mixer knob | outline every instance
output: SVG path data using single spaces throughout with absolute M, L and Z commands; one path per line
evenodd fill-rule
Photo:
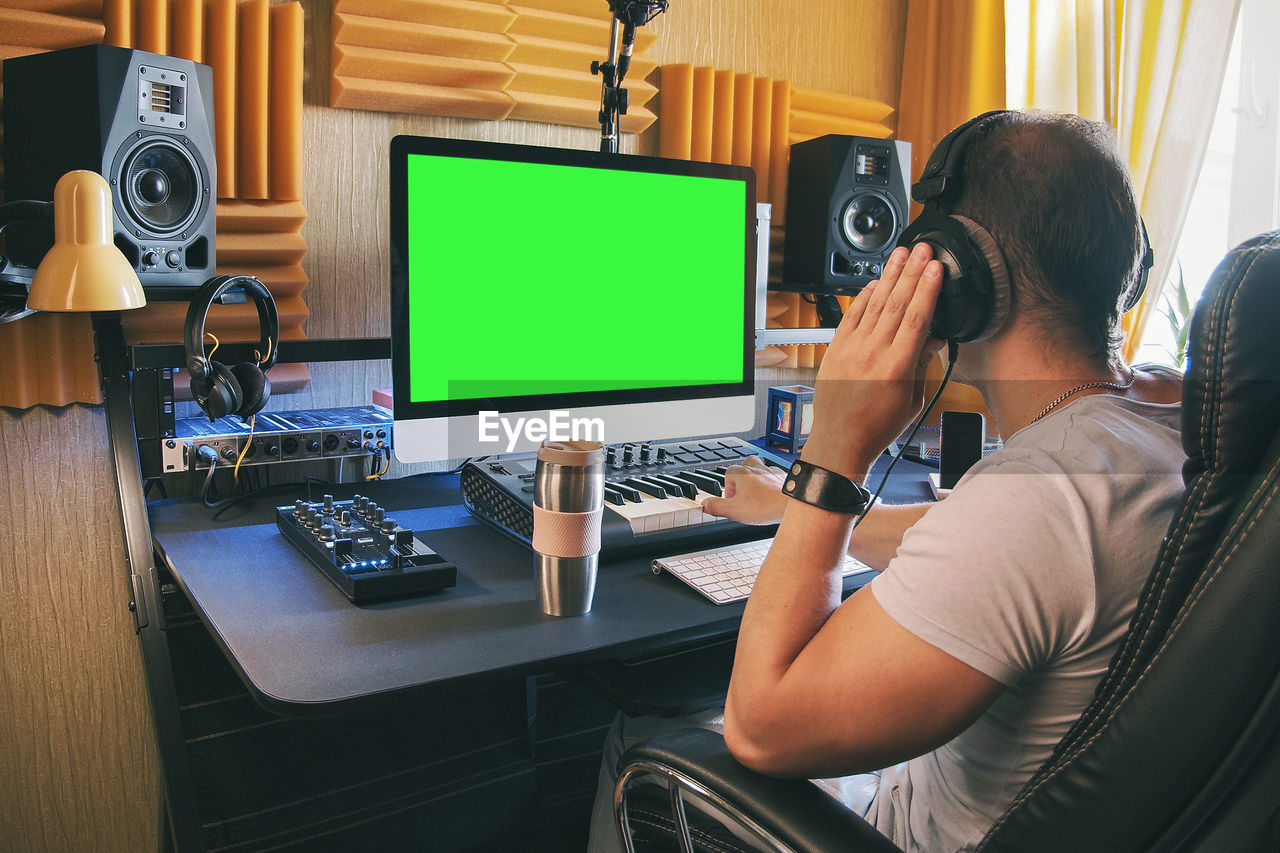
M 606 451 L 606 462 L 609 466 L 613 466 L 617 464 L 617 446 L 609 446 Z
M 395 531 L 398 526 L 394 519 L 390 518 L 386 518 L 380 523 L 380 528 L 383 533 L 389 535 Z
M 332 515 L 334 512 L 334 500 L 332 494 L 325 494 L 323 497 L 323 513 L 327 515 Z
M 335 539 L 335 530 L 332 524 L 323 524 L 319 530 L 318 537 L 321 541 L 330 542 Z
M 339 522 L 344 527 L 349 527 L 351 524 L 352 516 L 350 510 L 343 510 L 339 516 Z
M 634 451 L 633 445 L 628 444 L 624 446 L 622 460 L 624 464 L 628 464 L 632 462 Z
M 639 457 L 642 462 L 647 462 L 651 460 L 652 456 L 652 447 L 647 443 L 641 444 Z
M 381 507 L 375 507 L 373 511 L 373 518 L 375 526 L 381 526 L 385 518 L 385 510 Z

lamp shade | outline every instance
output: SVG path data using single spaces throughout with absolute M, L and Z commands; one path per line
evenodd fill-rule
M 54 243 L 39 265 L 30 285 L 27 307 L 40 311 L 67 312 L 124 310 L 145 306 L 146 299 L 138 276 L 113 241 L 112 197 L 108 184 L 102 176 L 92 171 L 76 170 L 62 175 L 54 189 Z

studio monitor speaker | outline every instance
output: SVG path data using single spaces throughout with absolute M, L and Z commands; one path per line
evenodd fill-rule
M 102 44 L 7 59 L 3 62 L 4 109 L 4 183 L 6 200 L 51 200 L 57 179 L 74 168 L 100 172 L 112 187 L 115 243 L 137 272 L 149 299 L 187 299 L 215 271 L 216 171 L 213 119 L 212 70 L 207 66 L 176 58 Z M 51 231 L 23 225 L 6 230 L 7 252 L 19 263 L 36 266 L 53 241 Z
M 842 135 L 827 135 L 791 145 L 785 227 L 783 282 L 777 289 L 828 294 L 853 294 L 879 275 L 906 223 L 909 212 L 910 142 Z

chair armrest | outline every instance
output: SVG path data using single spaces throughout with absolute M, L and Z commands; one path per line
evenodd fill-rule
M 714 808 L 707 810 L 686 808 L 694 837 L 715 838 L 720 845 L 731 843 L 753 824 L 792 850 L 828 853 L 832 851 L 855 851 L 859 853 L 901 853 L 898 847 L 833 797 L 806 780 L 780 779 L 762 775 L 739 764 L 731 755 L 720 733 L 703 729 L 691 728 L 667 732 L 632 745 L 619 759 L 619 787 L 615 795 L 615 805 L 624 797 L 631 830 L 641 836 L 660 840 L 674 837 L 673 809 L 666 788 L 639 784 L 645 773 L 661 774 L 664 784 L 674 777 L 682 787 L 704 791 Z

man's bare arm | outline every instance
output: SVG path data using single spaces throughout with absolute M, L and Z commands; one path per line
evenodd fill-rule
M 775 524 L 779 522 L 789 500 L 780 492 L 785 475 L 776 468 L 765 465 L 754 456 L 728 469 L 723 497 L 708 498 L 703 505 L 703 512 L 748 524 Z M 905 532 L 919 520 L 932 504 L 921 503 L 902 505 L 876 504 L 850 537 L 849 553 L 875 570 L 883 570 L 895 554 Z

